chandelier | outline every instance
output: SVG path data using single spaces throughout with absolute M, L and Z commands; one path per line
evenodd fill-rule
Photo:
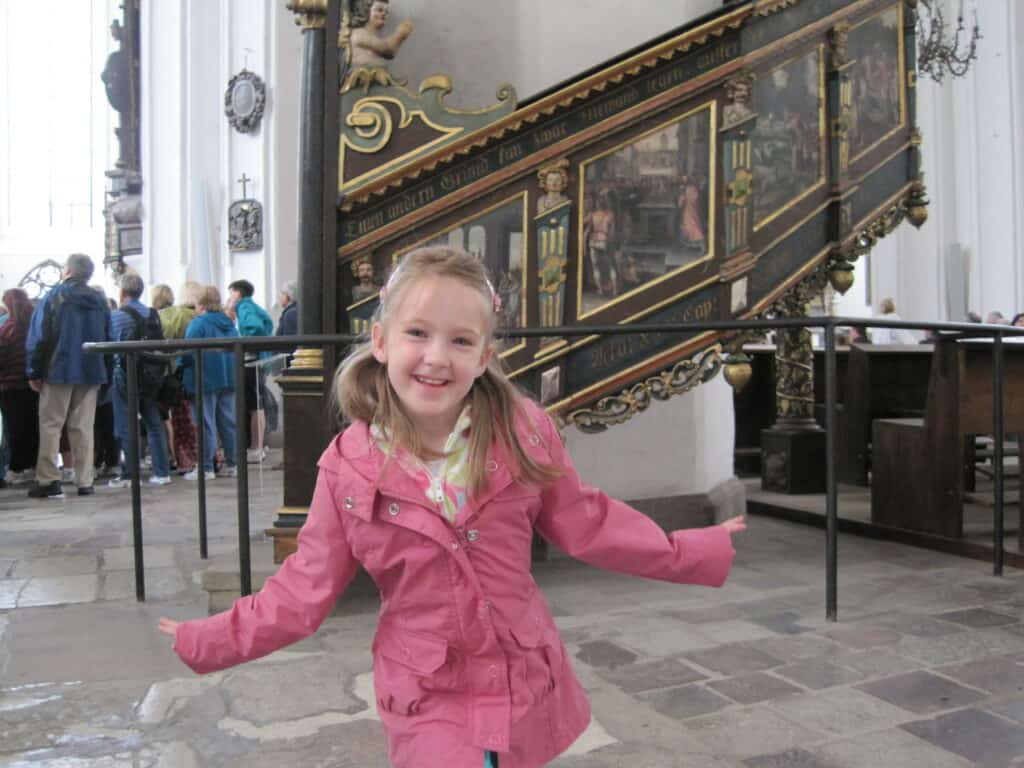
M 941 83 L 947 72 L 956 78 L 966 74 L 972 61 L 977 57 L 976 46 L 981 37 L 977 21 L 977 8 L 973 13 L 973 25 L 968 39 L 964 22 L 964 0 L 960 0 L 955 30 L 950 31 L 942 10 L 946 0 L 918 0 L 917 36 L 919 72 L 928 74 L 934 81 Z

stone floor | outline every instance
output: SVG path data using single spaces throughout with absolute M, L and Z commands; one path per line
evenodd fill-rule
M 678 587 L 614 576 L 565 559 L 542 563 L 536 570 L 594 706 L 594 724 L 571 751 L 551 764 L 557 768 L 768 767 L 885 767 L 1024 766 L 1024 573 L 993 579 L 986 564 L 882 542 L 842 536 L 840 554 L 840 622 L 828 623 L 824 617 L 823 535 L 819 530 L 757 517 L 738 546 L 737 567 L 723 590 Z M 216 675 L 197 677 L 179 663 L 155 627 L 157 616 L 192 617 L 205 613 L 195 532 L 195 486 L 178 479 L 166 488 L 143 488 L 147 603 L 134 601 L 129 493 L 101 488 L 94 497 L 29 502 L 22 489 L 0 491 L 0 767 L 75 768 L 230 766 L 387 766 L 381 729 L 372 706 L 370 643 L 375 627 L 376 598 L 364 591 L 348 596 L 314 637 L 267 659 Z M 218 480 L 209 484 L 211 552 L 234 550 L 234 481 Z M 251 477 L 253 532 L 269 524 L 280 498 L 280 472 Z

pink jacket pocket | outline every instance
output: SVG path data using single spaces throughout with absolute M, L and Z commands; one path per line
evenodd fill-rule
M 374 648 L 379 654 L 423 676 L 429 675 L 437 671 L 446 663 L 448 646 L 447 641 L 443 638 L 402 630 L 389 629 L 379 632 Z

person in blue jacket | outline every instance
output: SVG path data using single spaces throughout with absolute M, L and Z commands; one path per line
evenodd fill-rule
M 249 463 L 261 463 L 266 456 L 264 441 L 266 426 L 266 419 L 262 401 L 262 384 L 259 366 L 253 364 L 258 360 L 268 357 L 270 353 L 246 353 L 245 383 L 247 418 L 242 425 L 248 429 L 248 442 L 247 459 Z M 253 300 L 254 286 L 245 279 L 232 282 L 228 287 L 230 295 L 229 306 L 235 317 L 239 334 L 244 337 L 274 336 L 273 321 L 267 312 Z
M 203 393 L 195 393 L 194 353 L 183 356 L 183 385 L 193 402 L 194 421 L 198 424 L 199 420 L 195 407 L 196 398 L 202 397 L 203 419 L 201 427 L 204 450 L 204 471 L 206 480 L 216 477 L 234 477 L 238 473 L 235 458 L 237 434 L 234 401 L 233 353 L 217 350 L 202 351 L 203 377 Z M 185 339 L 239 337 L 238 331 L 223 310 L 220 293 L 215 286 L 203 286 L 196 301 L 196 316 L 186 328 Z M 218 436 L 224 452 L 225 464 L 218 473 L 214 473 L 214 456 L 216 451 Z M 200 469 L 196 467 L 184 477 L 189 480 L 197 480 Z
M 92 260 L 84 254 L 71 254 L 62 272 L 62 280 L 39 302 L 33 313 L 26 342 L 27 372 L 30 387 L 39 393 L 39 449 L 36 468 L 36 483 L 29 491 L 29 496 L 36 498 L 62 497 L 61 472 L 54 461 L 59 451 L 61 432 L 66 423 L 75 465 L 75 474 L 79 495 L 93 494 L 93 431 L 98 389 L 109 379 L 104 355 L 85 353 L 82 348 L 83 343 L 108 341 L 110 337 L 110 311 L 105 297 L 87 285 L 95 269 Z

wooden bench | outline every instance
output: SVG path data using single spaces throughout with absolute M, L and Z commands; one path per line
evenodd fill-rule
M 843 386 L 844 395 L 837 413 L 837 476 L 840 482 L 864 486 L 868 485 L 871 454 L 872 422 L 880 418 L 923 417 L 931 369 L 932 345 L 885 345 L 855 344 L 850 347 Z
M 936 344 L 932 360 L 924 418 L 876 419 L 873 424 L 872 521 L 878 524 L 954 538 L 963 536 L 964 464 L 975 435 L 993 434 L 992 347 L 990 343 L 945 341 Z M 1024 345 L 1005 343 L 1004 348 L 1004 434 L 1024 433 Z

